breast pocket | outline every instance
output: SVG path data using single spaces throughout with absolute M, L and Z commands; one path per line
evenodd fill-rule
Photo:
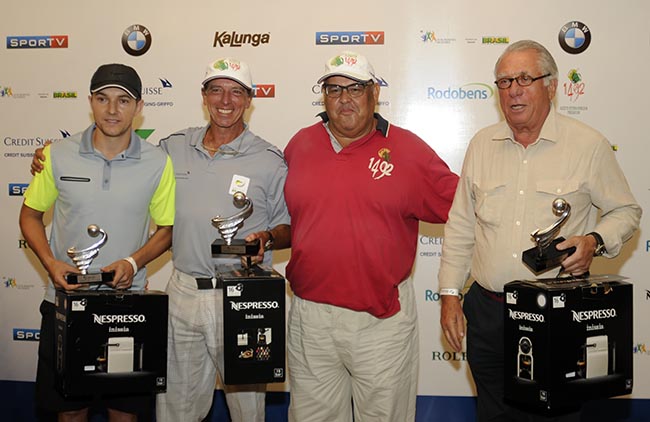
M 505 184 L 495 183 L 492 184 L 488 183 L 481 186 L 474 184 L 472 189 L 475 200 L 475 210 L 478 223 L 487 227 L 495 227 L 499 225 L 502 219 L 505 199 Z
M 554 214 L 552 206 L 555 199 L 560 198 L 564 199 L 571 207 L 572 213 L 590 206 L 591 202 L 589 193 L 581 188 L 581 182 L 574 180 L 547 180 L 538 182 L 536 188 L 539 207 L 538 205 L 535 210 L 535 222 L 539 228 L 543 228 L 552 224 L 557 221 L 559 217 Z

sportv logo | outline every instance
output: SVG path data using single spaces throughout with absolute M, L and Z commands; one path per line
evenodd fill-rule
M 485 100 L 492 97 L 494 94 L 494 90 L 490 85 L 482 83 L 469 83 L 457 88 L 436 89 L 435 87 L 427 87 L 427 99 L 436 100 Z
M 46 35 L 42 36 L 6 36 L 6 48 L 9 49 L 55 48 L 68 48 L 68 35 Z
M 24 193 L 29 185 L 30 184 L 22 183 L 9 183 L 9 193 L 8 191 L 9 196 L 23 196 Z
M 232 47 L 240 47 L 246 44 L 256 47 L 262 44 L 268 44 L 270 41 L 270 33 L 259 33 L 253 34 L 249 33 L 243 34 L 238 34 L 237 32 L 233 31 L 229 33 L 216 31 L 214 36 L 213 47 L 225 47 L 223 46 Z
M 231 309 L 236 311 L 252 309 L 256 309 L 260 310 L 265 309 L 278 309 L 280 304 L 276 301 L 259 301 L 257 302 L 231 302 Z
M 13 341 L 40 341 L 40 331 L 41 330 L 37 329 L 13 328 Z
M 573 321 L 578 322 L 588 321 L 594 319 L 601 319 L 614 318 L 617 316 L 616 309 L 612 308 L 608 309 L 593 310 L 583 311 L 572 311 Z
M 384 31 L 357 31 L 335 32 L 328 31 L 330 32 L 316 32 L 315 41 L 317 45 L 384 45 Z
M 113 324 L 136 323 L 143 323 L 147 321 L 145 315 L 124 314 L 124 315 L 119 314 L 107 315 L 98 315 L 93 313 L 93 322 L 100 325 L 107 324 Z
M 275 98 L 275 84 L 254 84 L 252 88 L 254 98 Z

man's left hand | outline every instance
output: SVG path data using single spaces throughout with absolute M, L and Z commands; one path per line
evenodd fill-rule
M 113 281 L 107 284 L 117 290 L 124 290 L 129 289 L 132 285 L 134 275 L 133 268 L 129 262 L 122 259 L 100 269 L 104 272 L 115 271 L 114 277 Z
M 566 249 L 572 246 L 576 246 L 576 251 L 571 255 L 564 259 L 561 264 L 565 272 L 575 276 L 579 276 L 589 271 L 589 269 L 593 259 L 593 255 L 596 248 L 596 241 L 594 237 L 589 235 L 590 236 L 573 236 L 557 245 L 557 249 L 560 250 Z
M 251 256 L 251 264 L 258 264 L 263 262 L 264 256 L 264 244 L 270 239 L 268 231 L 259 231 L 261 232 L 250 233 L 245 239 L 245 241 L 250 242 L 255 241 L 253 240 L 259 239 L 260 245 L 257 256 Z

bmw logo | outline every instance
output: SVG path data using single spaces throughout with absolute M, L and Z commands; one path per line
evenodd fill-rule
M 142 25 L 134 24 L 125 29 L 122 35 L 122 45 L 124 49 L 129 55 L 136 56 L 140 56 L 146 53 L 152 45 L 152 39 L 150 31 Z
M 564 51 L 570 54 L 578 54 L 583 52 L 589 47 L 591 40 L 591 33 L 589 28 L 581 22 L 577 21 L 571 21 L 564 25 L 561 29 L 558 35 L 559 44 Z

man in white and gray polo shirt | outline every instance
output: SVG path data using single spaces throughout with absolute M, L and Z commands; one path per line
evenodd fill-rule
M 249 240 L 260 239 L 261 249 L 257 259 L 271 264 L 271 249 L 287 248 L 290 242 L 290 221 L 283 194 L 287 170 L 282 151 L 251 132 L 243 119 L 245 110 L 250 106 L 253 94 L 250 71 L 247 64 L 233 58 L 223 58 L 210 63 L 202 84 L 203 101 L 211 119 L 206 127 L 181 130 L 162 140 L 159 145 L 172 157 L 177 183 L 176 217 L 173 238 L 173 258 L 174 270 L 167 287 L 169 298 L 168 383 L 166 393 L 158 395 L 156 415 L 159 422 L 197 421 L 205 418 L 211 407 L 217 373 L 223 373 L 222 288 L 215 288 L 215 265 L 239 261 L 238 257 L 214 258 L 211 253 L 211 244 L 219 234 L 210 221 L 216 215 L 228 216 L 238 212 L 232 201 L 233 189 L 243 191 L 253 202 L 254 212 L 244 223 L 236 237 Z M 264 422 L 265 384 L 238 386 L 224 386 L 231 419 L 235 422 Z

